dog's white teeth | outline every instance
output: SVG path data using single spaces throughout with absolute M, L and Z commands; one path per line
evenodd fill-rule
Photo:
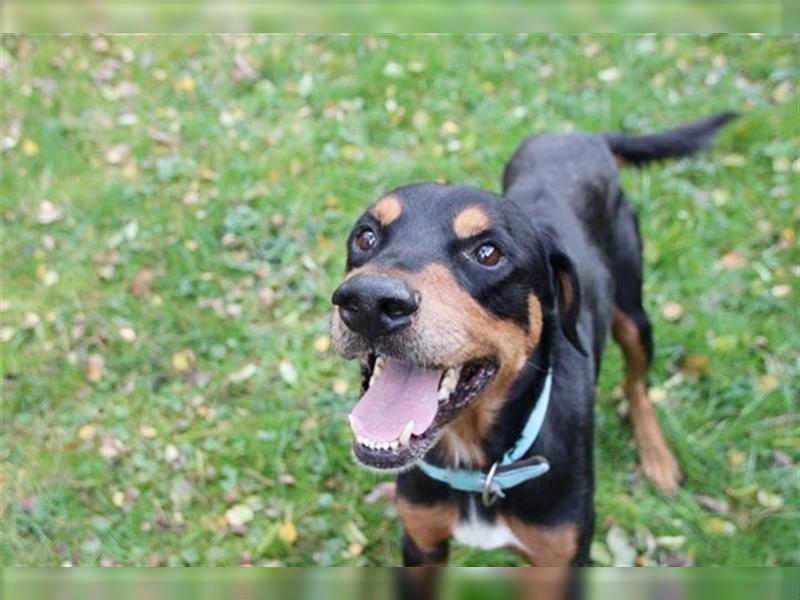
M 368 387 L 372 387 L 377 380 L 381 374 L 384 367 L 384 358 L 380 356 L 376 358 L 371 376 L 369 380 Z
M 373 370 L 373 374 L 378 375 L 382 372 L 385 363 L 384 358 L 379 356 L 376 359 Z
M 399 446 L 399 442 L 398 440 L 394 440 L 390 442 L 389 443 L 389 448 L 395 450 L 393 449 L 397 449 Z
M 413 420 L 409 420 L 399 437 L 399 446 L 405 446 L 409 444 L 410 440 L 415 424 Z
M 443 378 L 438 391 L 438 400 L 440 401 L 447 400 L 457 386 L 460 375 L 461 367 L 455 367 L 447 370 Z

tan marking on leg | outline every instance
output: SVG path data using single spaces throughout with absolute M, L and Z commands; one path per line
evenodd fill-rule
M 368 211 L 384 226 L 388 226 L 398 218 L 402 212 L 402 205 L 399 199 L 392 195 L 383 197 Z
M 457 236 L 462 239 L 472 237 L 490 229 L 491 227 L 491 221 L 489 217 L 483 210 L 476 206 L 470 206 L 461 211 L 455 218 L 453 222 L 453 228 Z
M 524 556 L 532 565 L 548 567 L 565 567 L 570 565 L 575 558 L 578 546 L 578 528 L 576 523 L 569 523 L 552 527 L 548 527 L 526 523 L 513 516 L 507 516 L 506 521 L 509 527 L 516 537 L 525 547 Z
M 624 391 L 629 404 L 629 412 L 634 431 L 634 437 L 639 450 L 642 468 L 646 476 L 666 494 L 671 495 L 675 493 L 682 477 L 680 468 L 662 432 L 656 411 L 648 397 L 645 380 L 647 365 L 646 353 L 641 342 L 639 330 L 635 323 L 615 306 L 613 312 L 613 333 L 623 352 L 626 370 L 624 384 Z
M 440 504 L 428 506 L 413 504 L 399 496 L 396 501 L 397 510 L 407 533 L 419 549 L 425 552 L 429 552 L 442 542 L 449 540 L 458 521 L 459 516 L 457 506 L 450 504 Z

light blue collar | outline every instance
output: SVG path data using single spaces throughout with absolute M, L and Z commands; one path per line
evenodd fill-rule
M 416 464 L 426 475 L 444 483 L 457 490 L 474 493 L 482 493 L 483 503 L 488 506 L 504 496 L 505 490 L 549 472 L 549 463 L 542 457 L 536 456 L 521 460 L 535 442 L 541 430 L 550 400 L 552 384 L 552 370 L 548 369 L 540 395 L 517 442 L 504 454 L 502 458 L 491 466 L 488 472 L 435 466 L 422 459 Z

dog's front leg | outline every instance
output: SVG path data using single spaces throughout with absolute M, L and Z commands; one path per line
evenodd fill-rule
M 429 504 L 423 504 L 413 503 L 400 496 L 396 500 L 397 509 L 404 526 L 404 533 L 402 543 L 403 566 L 443 565 L 447 563 L 449 548 L 449 541 L 454 527 L 458 519 L 458 508 L 454 505 L 445 503 Z

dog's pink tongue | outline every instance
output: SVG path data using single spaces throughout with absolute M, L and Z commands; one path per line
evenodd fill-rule
M 435 417 L 438 407 L 438 387 L 443 371 L 423 369 L 391 359 L 385 359 L 384 367 L 377 379 L 362 397 L 350 413 L 350 420 L 354 433 L 379 442 L 388 442 L 398 439 L 407 423 L 414 420 L 413 434 L 418 435 L 428 429 Z

